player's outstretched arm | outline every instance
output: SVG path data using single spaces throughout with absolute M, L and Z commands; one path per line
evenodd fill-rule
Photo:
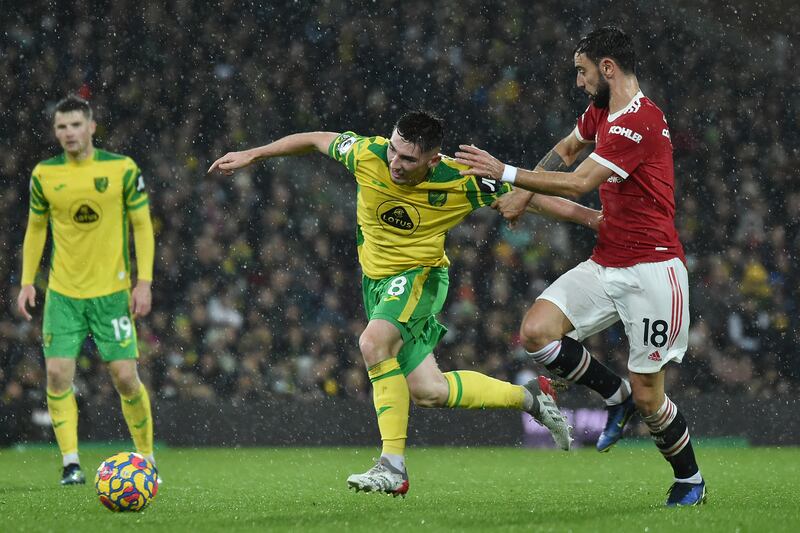
M 575 161 L 586 146 L 572 133 L 566 137 L 560 140 L 538 163 L 534 170 L 554 171 L 559 172 L 566 171 Z M 531 208 L 530 204 L 535 193 L 521 188 L 515 188 L 512 192 L 501 196 L 492 204 L 492 208 L 497 209 L 509 223 L 515 223 L 523 213 Z
M 560 197 L 538 194 L 534 194 L 528 206 L 527 211 L 546 216 L 558 220 L 567 221 L 582 225 L 597 231 L 603 219 L 602 211 L 596 210 L 566 199 Z
M 208 170 L 208 174 L 216 169 L 227 175 L 231 175 L 237 169 L 248 166 L 260 160 L 273 157 L 292 155 L 299 155 L 315 151 L 327 154 L 329 146 L 339 134 L 331 132 L 308 132 L 289 135 L 266 145 L 237 152 L 229 152 L 215 161 Z
M 578 197 L 598 187 L 613 174 L 611 170 L 601 165 L 590 158 L 585 159 L 573 172 L 540 171 L 520 169 L 503 163 L 486 151 L 471 145 L 460 145 L 460 151 L 456 153 L 456 161 L 469 167 L 461 172 L 462 175 L 477 175 L 490 177 L 497 180 L 510 183 L 517 187 L 533 192 L 549 195 L 569 197 Z
M 23 243 L 23 258 L 21 288 L 18 296 L 17 303 L 19 312 L 29 322 L 33 318 L 26 307 L 35 307 L 36 290 L 33 284 L 40 262 L 47 236 L 48 214 L 40 215 L 30 211 L 25 235 Z

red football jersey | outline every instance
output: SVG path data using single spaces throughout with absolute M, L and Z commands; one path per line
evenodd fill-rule
M 583 142 L 595 142 L 595 150 L 589 157 L 615 173 L 599 189 L 604 219 L 592 257 L 595 262 L 608 267 L 626 267 L 641 263 L 666 261 L 676 256 L 685 262 L 684 252 L 675 228 L 674 171 L 671 140 L 667 123 L 662 111 L 639 91 L 625 109 L 612 114 L 591 104 L 579 119 L 574 134 Z

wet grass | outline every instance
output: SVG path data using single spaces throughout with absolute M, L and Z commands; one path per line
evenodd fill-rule
M 539 450 L 484 448 L 461 449 L 443 448 L 412 449 L 409 454 L 411 489 L 406 499 L 347 491 L 344 482 L 348 474 L 368 469 L 376 451 L 350 448 L 232 449 L 161 449 L 156 453 L 165 482 L 152 505 L 139 514 L 114 514 L 99 505 L 93 486 L 59 487 L 60 463 L 56 448 L 0 449 L 0 531 L 167 531 L 171 532 L 240 531 L 428 531 L 704 531 L 800 531 L 800 449 L 698 447 L 698 456 L 709 487 L 709 503 L 701 508 L 666 509 L 662 506 L 671 478 L 669 468 L 652 446 L 624 446 L 602 455 L 588 449 L 570 453 Z M 121 450 L 117 447 L 85 447 L 81 458 L 88 478 L 103 458 Z

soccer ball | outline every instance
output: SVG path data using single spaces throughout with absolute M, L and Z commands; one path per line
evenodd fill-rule
M 140 454 L 131 452 L 122 452 L 108 458 L 99 466 L 95 479 L 95 487 L 100 501 L 105 507 L 114 512 L 133 511 L 140 511 L 156 496 L 158 489 L 158 478 L 154 466 Z

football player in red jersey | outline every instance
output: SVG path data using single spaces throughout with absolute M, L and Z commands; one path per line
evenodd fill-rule
M 546 155 L 533 172 L 504 164 L 482 149 L 462 144 L 456 160 L 471 167 L 463 173 L 488 176 L 513 184 L 517 190 L 494 203 L 509 221 L 519 216 L 533 193 L 576 197 L 599 188 L 604 217 L 592 257 L 561 276 L 539 296 L 522 321 L 521 340 L 531 357 L 557 375 L 597 391 L 605 399 L 609 419 L 596 447 L 607 452 L 621 437 L 624 426 L 637 409 L 645 421 L 656 444 L 673 469 L 675 479 L 666 502 L 668 506 L 698 505 L 706 500 L 705 484 L 696 462 L 686 420 L 664 391 L 665 364 L 680 362 L 687 348 L 689 319 L 687 274 L 683 249 L 674 226 L 675 205 L 672 148 L 668 126 L 662 111 L 641 92 L 635 69 L 636 57 L 631 37 L 615 27 L 604 27 L 587 34 L 573 51 L 578 85 L 592 101 L 578 120 L 576 128 Z M 580 341 L 618 322 L 622 321 L 630 346 L 628 364 L 629 380 L 622 379 L 592 356 Z M 594 144 L 594 151 L 571 172 L 567 171 L 588 144 Z

